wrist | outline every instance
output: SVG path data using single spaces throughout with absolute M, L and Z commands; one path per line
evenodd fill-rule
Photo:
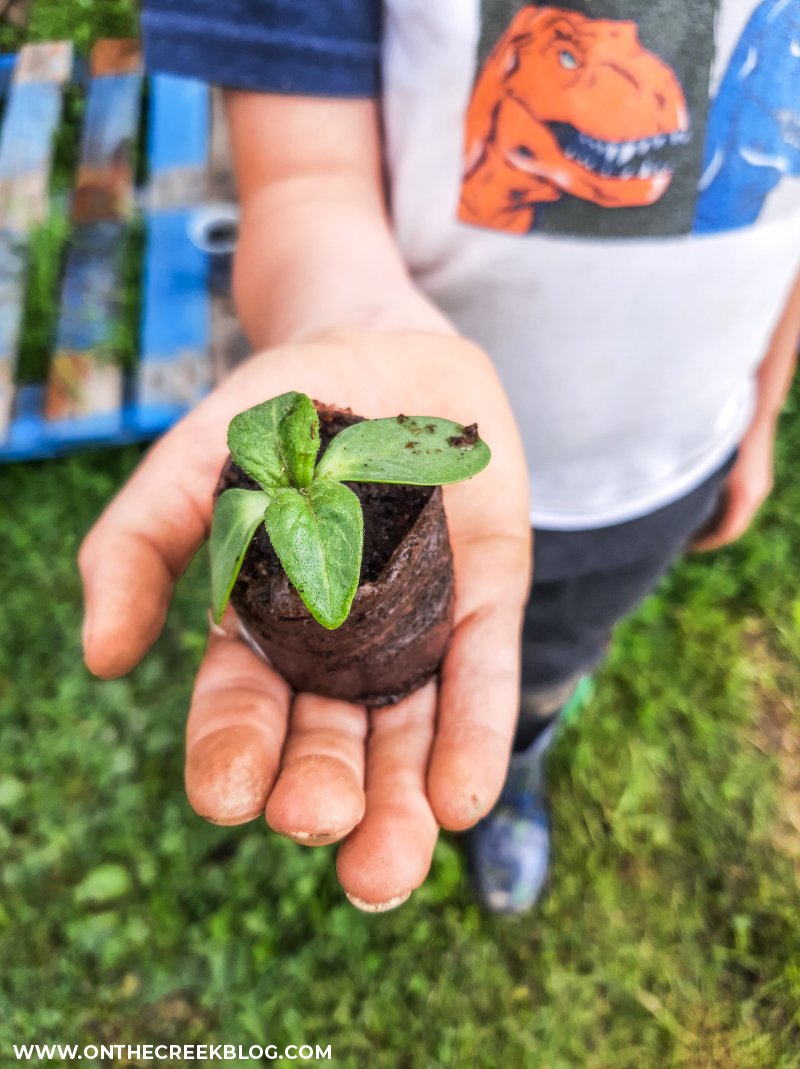
M 776 433 L 778 419 L 780 412 L 780 407 L 757 404 L 755 411 L 745 434 L 745 438 L 756 439 L 773 439 Z
M 768 388 L 773 385 L 761 382 L 758 386 L 755 407 L 751 424 L 766 428 L 773 428 L 777 425 L 786 397 L 786 391 L 782 389 Z
M 240 320 L 253 346 L 258 349 L 302 342 L 326 332 L 345 329 L 387 333 L 406 330 L 455 334 L 445 316 L 416 288 L 405 268 L 385 219 L 375 204 L 370 205 L 360 184 L 337 183 L 329 187 L 303 185 L 303 196 L 279 197 L 272 190 L 252 199 L 243 211 L 241 237 L 234 261 L 233 291 Z
M 263 347 L 288 344 L 297 344 L 327 338 L 381 334 L 394 334 L 406 332 L 457 336 L 457 331 L 444 315 L 410 286 L 408 290 L 369 295 L 369 299 L 349 301 L 335 307 L 328 306 L 322 315 L 318 309 L 310 308 L 281 329 L 267 328 L 261 343 Z

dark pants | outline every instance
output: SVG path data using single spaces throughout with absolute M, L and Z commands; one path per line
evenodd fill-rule
M 641 518 L 607 527 L 577 531 L 538 530 L 534 532 L 534 580 L 524 620 L 520 730 L 525 720 L 552 716 L 566 703 L 581 674 L 593 667 L 603 656 L 616 623 L 631 612 L 655 587 L 659 580 L 692 541 L 693 535 L 709 521 L 719 504 L 724 482 L 735 460 L 735 453 L 721 468 L 686 496 Z

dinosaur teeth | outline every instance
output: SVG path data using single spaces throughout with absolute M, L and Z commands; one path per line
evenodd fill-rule
M 594 137 L 570 124 L 554 122 L 549 125 L 565 159 L 597 175 L 607 178 L 626 179 L 636 177 L 646 180 L 655 176 L 672 174 L 672 149 L 689 141 L 692 135 L 690 130 L 675 131 L 671 134 L 660 132 L 647 137 L 621 141 L 612 141 Z

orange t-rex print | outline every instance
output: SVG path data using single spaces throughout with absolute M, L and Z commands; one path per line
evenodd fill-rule
M 477 80 L 467 114 L 466 161 L 459 214 L 461 221 L 514 233 L 527 233 L 533 226 L 536 203 L 558 200 L 564 193 L 607 207 L 649 206 L 661 197 L 671 181 L 673 152 L 690 137 L 689 115 L 682 88 L 672 68 L 641 45 L 634 22 L 596 19 L 556 7 L 530 5 L 519 12 L 490 55 Z

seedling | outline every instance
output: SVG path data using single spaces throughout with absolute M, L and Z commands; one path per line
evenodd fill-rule
M 363 518 L 360 500 L 345 482 L 364 482 L 432 486 L 458 482 L 476 475 L 490 462 L 490 452 L 474 425 L 466 427 L 444 419 L 408 416 L 367 420 L 348 427 L 334 437 L 321 459 L 317 462 L 320 443 L 318 414 L 310 397 L 292 391 L 237 414 L 228 427 L 228 447 L 235 463 L 261 486 L 260 490 L 228 489 L 220 495 L 215 508 L 210 541 L 213 615 L 220 622 L 250 543 L 262 521 L 284 571 L 313 617 L 324 627 L 333 631 L 346 621 L 359 584 L 363 542 Z

